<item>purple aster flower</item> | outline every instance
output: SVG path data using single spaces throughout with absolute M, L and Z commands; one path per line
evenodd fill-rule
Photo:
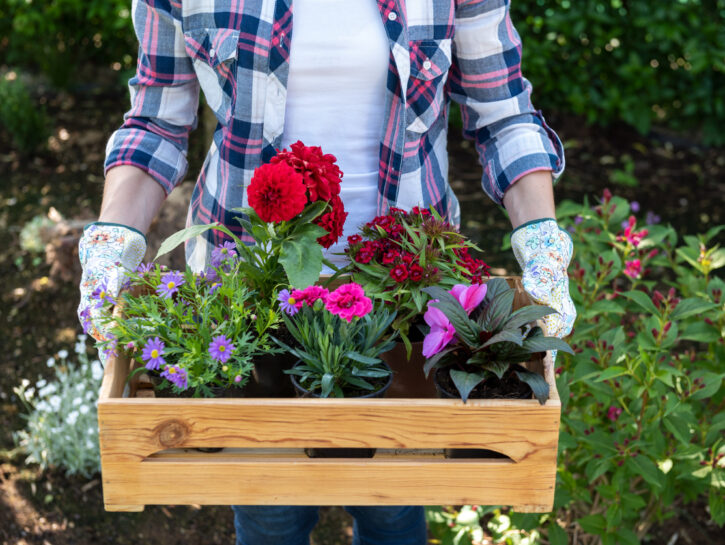
M 630 208 L 632 212 L 636 213 L 639 212 L 640 208 L 640 206 L 639 202 L 635 201 L 632 201 L 630 204 Z
M 161 283 L 156 287 L 156 292 L 164 298 L 169 298 L 178 291 L 179 287 L 184 284 L 184 279 L 182 274 L 178 271 L 170 271 L 161 278 Z
M 153 264 L 151 263 L 142 263 L 136 268 L 136 272 L 139 274 L 145 274 L 151 272 L 153 269 Z
M 223 335 L 221 335 L 212 339 L 212 341 L 209 346 L 209 352 L 213 359 L 225 364 L 231 356 L 235 348 L 230 339 Z
M 659 215 L 656 214 L 651 211 L 648 211 L 646 215 L 646 224 L 651 225 L 660 223 L 661 219 Z
M 277 300 L 280 302 L 280 308 L 286 313 L 291 316 L 295 315 L 299 310 L 296 306 L 296 300 L 287 289 L 284 289 L 279 292 Z
M 82 321 L 83 331 L 85 335 L 91 334 L 91 329 L 92 325 L 90 317 L 90 313 L 91 311 L 90 307 L 86 307 L 78 314 Z
M 212 253 L 210 262 L 213 267 L 218 267 L 231 258 L 233 263 L 237 256 L 235 243 L 231 242 L 224 242 L 222 245 L 215 247 Z
M 117 357 L 119 356 L 116 350 L 117 346 L 117 340 L 114 336 L 109 333 L 107 336 L 108 344 L 102 351 L 106 359 L 112 356 Z
M 574 221 L 575 225 L 577 225 L 581 224 L 584 220 L 583 216 L 579 215 L 576 215 Z
M 142 352 L 142 358 L 145 362 L 145 367 L 150 370 L 157 370 L 166 363 L 162 356 L 165 348 L 165 343 L 158 338 L 160 337 L 155 337 L 155 338 L 147 342 Z
M 160 376 L 168 380 L 178 388 L 184 391 L 188 386 L 188 374 L 186 369 L 177 366 L 167 365 Z
M 95 308 L 102 308 L 105 303 L 115 304 L 115 300 L 111 295 L 108 290 L 107 282 L 104 279 L 92 293 L 91 296 L 98 301 Z
M 213 284 L 219 280 L 218 272 L 213 268 L 208 268 L 201 273 L 202 278 L 208 282 Z

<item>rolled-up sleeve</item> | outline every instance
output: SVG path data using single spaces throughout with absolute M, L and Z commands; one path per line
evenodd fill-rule
M 541 112 L 534 109 L 530 98 L 532 86 L 523 76 L 521 70 L 521 40 L 510 19 L 509 0 L 462 0 L 457 2 L 452 65 L 448 81 L 448 91 L 450 98 L 461 105 L 464 136 L 474 141 L 483 167 L 482 185 L 484 190 L 496 203 L 501 204 L 504 192 L 519 179 L 528 173 L 539 170 L 551 170 L 555 181 L 561 175 L 565 164 L 563 146 L 556 133 L 547 126 Z
M 107 144 L 104 172 L 117 165 L 133 165 L 145 171 L 159 183 L 167 195 L 184 178 L 188 167 L 187 154 L 189 133 L 196 127 L 199 96 L 199 85 L 191 61 L 186 53 L 181 25 L 180 2 L 170 2 L 166 0 L 133 0 L 133 24 L 139 41 L 138 59 L 136 73 L 129 81 L 131 108 L 125 115 L 123 125 L 112 134 Z

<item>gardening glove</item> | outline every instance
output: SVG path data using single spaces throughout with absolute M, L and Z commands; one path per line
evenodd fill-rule
M 80 303 L 78 309 L 78 315 L 85 333 L 89 334 L 98 341 L 108 340 L 101 320 L 104 316 L 103 304 L 107 302 L 115 303 L 123 283 L 126 272 L 136 269 L 140 264 L 145 254 L 146 248 L 146 237 L 137 230 L 119 224 L 96 222 L 86 226 L 79 243 L 79 256 L 83 272 L 80 284 Z
M 550 218 L 545 218 L 523 224 L 513 231 L 511 237 L 511 245 L 515 256 L 523 272 L 522 281 L 523 287 L 536 303 L 546 305 L 558 311 L 543 317 L 545 335 L 562 338 L 570 334 L 576 315 L 576 310 L 569 293 L 569 283 L 567 271 L 573 252 L 573 241 L 567 232 L 559 228 L 555 220 Z M 556 351 L 552 351 L 552 360 L 556 359 Z

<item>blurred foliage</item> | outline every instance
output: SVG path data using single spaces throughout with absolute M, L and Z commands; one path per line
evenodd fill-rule
M 545 110 L 553 108 L 585 115 L 589 122 L 605 124 L 618 120 L 626 121 L 645 134 L 654 122 L 678 130 L 700 130 L 704 141 L 711 144 L 725 144 L 725 133 L 719 128 L 725 120 L 725 96 L 722 92 L 725 82 L 725 0 L 672 0 L 667 2 L 614 0 L 513 0 L 511 4 L 513 20 L 522 37 L 524 47 L 523 72 L 534 85 L 534 103 Z
M 50 134 L 50 124 L 44 108 L 40 107 L 30 95 L 27 88 L 16 76 L 10 79 L 9 74 L 4 77 L 0 77 L 0 133 L 6 132 L 14 144 L 20 152 L 27 154 L 44 147 Z
M 37 69 L 46 74 L 54 85 L 63 88 L 79 83 L 72 79 L 78 68 L 86 64 L 113 66 L 117 70 L 134 65 L 137 43 L 132 24 L 129 0 L 55 0 L 51 2 L 35 0 L 0 0 L 0 58 L 12 66 Z

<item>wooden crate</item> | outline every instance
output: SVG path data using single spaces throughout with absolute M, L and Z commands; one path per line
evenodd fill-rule
M 550 386 L 550 399 L 542 406 L 535 400 L 458 400 L 427 398 L 338 399 L 251 398 L 198 399 L 123 397 L 130 362 L 122 358 L 108 359 L 98 404 L 104 502 L 107 511 L 140 511 L 148 504 L 351 505 L 430 505 L 451 504 L 510 505 L 523 512 L 547 512 L 553 507 L 560 408 L 551 361 L 548 356 L 542 360 L 530 362 L 529 367 L 542 373 Z M 308 459 L 303 452 L 304 447 L 373 447 L 379 449 L 372 459 Z M 477 448 L 497 451 L 508 458 L 470 459 L 446 459 L 441 452 L 445 448 Z M 207 453 L 196 451 L 192 447 L 225 447 L 221 452 Z M 511 281 L 519 288 L 518 299 L 525 296 L 518 282 Z

